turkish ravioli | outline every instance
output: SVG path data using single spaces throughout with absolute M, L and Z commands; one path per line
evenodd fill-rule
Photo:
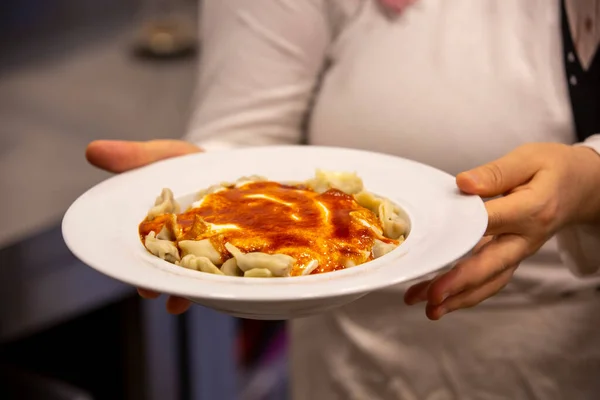
M 164 188 L 138 229 L 142 243 L 152 255 L 184 268 L 211 274 L 240 277 L 276 277 L 303 276 L 339 270 L 360 265 L 390 253 L 404 241 L 409 229 L 408 221 L 402 216 L 400 208 L 388 199 L 377 196 L 365 190 L 362 180 L 356 173 L 317 170 L 314 177 L 304 182 L 294 183 L 278 183 L 259 176 L 243 177 L 234 182 L 224 182 L 200 191 L 193 203 L 183 212 L 169 189 Z

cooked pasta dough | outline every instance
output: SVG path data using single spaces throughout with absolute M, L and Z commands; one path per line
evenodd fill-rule
M 222 183 L 217 185 L 215 185 L 211 186 L 198 192 L 197 197 L 198 200 L 200 200 L 204 197 L 209 194 L 215 193 L 225 189 L 232 184 L 225 182 Z
M 185 256 L 189 254 L 199 257 L 205 257 L 209 259 L 212 263 L 218 266 L 224 263 L 220 252 L 216 250 L 209 238 L 197 241 L 191 240 L 183 240 L 179 242 L 179 246 Z
M 238 268 L 236 259 L 233 257 L 225 261 L 221 267 L 221 271 L 226 275 L 231 276 L 242 276 L 244 275 L 243 271 L 242 271 Z
M 174 214 L 167 214 L 165 217 L 165 221 L 163 227 L 160 231 L 156 236 L 159 239 L 172 241 L 176 241 L 182 235 L 182 230 L 180 226 L 177 221 L 177 216 Z
M 356 194 L 362 191 L 363 187 L 362 179 L 355 173 L 343 172 L 336 172 L 317 170 L 315 177 L 307 182 L 308 187 L 319 193 L 323 193 L 330 189 L 336 189 L 350 195 Z
M 260 182 L 267 181 L 267 179 L 261 176 L 255 175 L 239 178 L 233 186 L 237 188 L 238 188 L 246 184 L 254 182 Z
M 149 211 L 147 215 L 147 220 L 152 220 L 156 217 L 162 215 L 166 213 L 178 213 L 180 210 L 180 206 L 175 200 L 172 192 L 169 188 L 164 188 L 161 193 L 157 198 L 153 207 Z
M 265 278 L 272 277 L 274 276 L 272 272 L 269 269 L 265 268 L 257 268 L 248 270 L 244 273 L 244 277 L 258 277 Z
M 236 260 L 238 266 L 242 271 L 247 272 L 253 269 L 267 269 L 275 276 L 288 276 L 292 267 L 296 260 L 291 256 L 283 254 L 268 254 L 259 252 L 243 253 L 240 250 L 230 243 L 226 243 L 225 247 L 233 256 Z
M 406 224 L 402 218 L 398 215 L 393 204 L 387 199 L 380 204 L 378 216 L 383 226 L 383 232 L 386 237 L 394 239 L 398 239 L 406 232 L 407 228 Z
M 174 262 L 180 260 L 179 252 L 176 246 L 173 242 L 156 238 L 155 232 L 150 232 L 145 238 L 145 246 L 148 250 L 152 254 L 169 262 Z
M 402 217 L 400 208 L 389 200 L 366 191 L 360 178 L 356 173 L 317 170 L 314 177 L 304 182 L 292 183 L 277 183 L 255 175 L 240 178 L 232 183 L 224 182 L 199 192 L 197 199 L 186 211 L 179 213 L 179 207 L 170 189 L 164 189 L 138 228 L 141 240 L 150 253 L 167 261 L 191 270 L 233 277 L 276 277 L 303 276 L 355 267 L 388 254 L 403 242 L 408 232 L 408 222 Z
M 354 195 L 354 197 L 358 204 L 368 209 L 374 213 L 378 215 L 380 206 L 384 200 L 364 190 Z
M 383 256 L 389 253 L 397 247 L 396 245 L 383 242 L 379 240 L 375 240 L 375 242 L 372 249 L 373 256 L 375 259 Z
M 220 275 L 224 275 L 225 274 L 206 257 L 198 257 L 192 254 L 188 254 L 181 259 L 179 265 L 185 268 L 199 271 L 209 273 Z
M 317 268 L 319 264 L 318 260 L 313 260 L 306 266 L 302 272 L 303 277 L 304 276 L 309 275 Z

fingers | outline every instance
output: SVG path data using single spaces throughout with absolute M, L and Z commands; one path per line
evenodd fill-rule
M 191 304 L 189 300 L 179 297 L 175 296 L 169 296 L 166 303 L 166 308 L 169 313 L 176 315 L 181 314 L 188 310 Z M 138 288 L 138 293 L 142 298 L 147 299 L 155 299 L 159 297 L 160 293 L 140 288 Z
M 183 141 L 175 140 L 156 140 L 145 142 L 121 141 L 95 141 L 89 144 L 86 150 L 86 158 L 93 166 L 112 172 L 119 173 L 143 166 L 164 159 L 198 152 L 202 150 L 194 145 Z M 168 298 L 166 306 L 168 311 L 173 314 L 179 314 L 184 312 L 189 308 L 191 303 L 187 300 L 182 298 L 172 296 Z M 138 288 L 138 292 L 141 297 L 147 299 L 156 299 L 160 294 L 149 290 Z
M 86 150 L 86 158 L 92 165 L 110 172 L 118 173 L 144 166 L 157 161 L 169 158 L 193 153 L 201 151 L 198 147 L 188 142 L 177 140 L 156 140 L 145 142 L 123 141 L 108 141 L 103 140 L 90 143 Z
M 137 289 L 139 296 L 145 299 L 155 299 L 159 297 L 160 295 L 159 293 L 152 291 L 140 288 Z
M 458 175 L 456 181 L 459 188 L 464 192 L 485 197 L 501 197 L 486 202 L 488 225 L 485 236 L 495 238 L 487 243 L 482 241 L 473 250 L 470 257 L 461 261 L 450 271 L 440 275 L 432 281 L 423 282 L 409 289 L 405 298 L 408 304 L 428 300 L 427 313 L 431 319 L 438 319 L 447 312 L 475 305 L 498 292 L 506 285 L 520 262 L 532 254 L 563 225 L 560 211 L 564 206 L 560 186 L 561 170 L 553 169 L 550 155 L 558 152 L 554 145 L 524 145 L 507 155 L 492 162 Z
M 522 232 L 524 228 L 534 214 L 535 208 L 534 199 L 529 190 L 521 190 L 506 196 L 487 201 L 485 204 L 488 215 L 488 224 L 485 235 L 498 235 L 508 233 Z
M 428 296 L 429 289 L 434 279 L 428 279 L 411 286 L 406 292 L 404 296 L 404 302 L 408 305 L 413 305 L 427 300 Z M 491 236 L 487 236 L 482 238 L 473 249 L 471 253 L 473 255 L 478 254 L 485 245 L 495 238 Z M 445 273 L 440 273 L 438 277 L 444 274 Z
M 486 208 L 488 215 L 488 224 L 485 235 L 519 234 L 533 238 L 541 237 L 545 238 L 550 236 L 560 224 L 559 212 L 559 203 L 556 189 L 553 185 L 551 180 L 540 173 L 526 186 L 522 187 L 506 196 L 487 201 Z
M 479 253 L 461 262 L 451 270 L 435 279 L 430 285 L 428 293 L 428 300 L 431 305 L 440 305 L 448 298 L 464 291 L 477 288 L 500 275 L 514 265 L 516 265 L 530 254 L 530 246 L 526 239 L 517 235 L 504 235 L 498 237 L 485 245 Z
M 484 236 L 475 246 L 471 252 L 471 255 L 475 255 L 479 253 L 490 241 L 494 240 L 494 236 Z
M 507 285 L 512 277 L 517 267 L 516 265 L 510 267 L 491 280 L 480 286 L 473 289 L 462 292 L 447 299 L 440 305 L 435 305 L 429 304 L 426 308 L 426 314 L 429 319 L 434 320 L 438 320 L 447 313 L 460 309 L 473 307 L 485 300 L 495 295 Z
M 404 302 L 408 305 L 413 305 L 427 300 L 428 289 L 430 285 L 433 280 L 429 279 L 418 283 L 410 287 L 406 292 L 404 296 Z
M 167 300 L 166 305 L 167 311 L 172 314 L 176 315 L 181 314 L 188 310 L 191 304 L 189 300 L 182 298 L 174 296 L 170 296 Z
M 463 192 L 478 195 L 484 197 L 493 197 L 501 195 L 529 181 L 541 167 L 537 158 L 528 146 L 522 146 L 503 157 L 494 161 L 466 172 L 459 174 L 456 178 L 457 185 Z

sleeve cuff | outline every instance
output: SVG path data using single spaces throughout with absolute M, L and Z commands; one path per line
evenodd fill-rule
M 577 275 L 582 276 L 596 274 L 600 271 L 600 225 L 575 225 L 563 229 L 557 235 L 560 256 L 562 260 L 571 271 Z M 589 137 L 586 141 L 576 144 L 576 146 L 586 146 L 596 151 L 600 156 L 600 133 Z
M 584 142 L 580 142 L 575 144 L 577 146 L 584 146 L 593 149 L 600 155 L 600 134 L 596 134 L 587 138 Z
M 566 227 L 557 234 L 557 238 L 560 256 L 564 264 L 576 275 L 581 276 L 596 274 L 600 271 L 600 226 L 584 225 L 578 225 L 576 226 Z

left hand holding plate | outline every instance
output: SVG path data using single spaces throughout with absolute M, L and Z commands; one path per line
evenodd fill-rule
M 570 224 L 581 223 L 591 223 L 600 221 L 600 157 L 593 149 L 552 143 L 532 143 L 520 147 L 500 159 L 458 175 L 455 182 L 463 192 L 493 199 L 485 202 L 489 218 L 487 230 L 484 237 L 469 256 L 457 263 L 455 267 L 431 280 L 421 282 L 411 287 L 405 294 L 405 302 L 410 305 L 427 300 L 426 315 L 434 321 L 453 311 L 474 306 L 494 295 L 504 288 L 521 262 L 539 250 L 546 241 L 562 228 Z

